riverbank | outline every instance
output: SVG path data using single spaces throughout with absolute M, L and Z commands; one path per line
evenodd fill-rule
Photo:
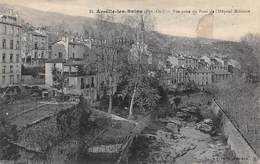
M 136 139 L 132 149 L 134 153 L 132 155 L 130 164 L 152 163 L 151 164 L 163 163 L 170 164 L 175 163 L 179 164 L 202 163 L 209 163 L 218 164 L 223 163 L 232 164 L 236 164 L 237 162 L 233 152 L 230 149 L 222 133 L 215 129 L 219 126 L 214 126 L 212 130 L 215 133 L 206 132 L 198 129 L 198 124 L 202 124 L 205 119 L 212 119 L 208 108 L 210 104 L 207 97 L 203 97 L 200 93 L 192 95 L 188 97 L 181 97 L 182 101 L 177 111 L 176 108 L 172 108 L 171 116 L 167 116 L 164 118 L 160 118 L 155 120 L 144 130 L 142 135 Z

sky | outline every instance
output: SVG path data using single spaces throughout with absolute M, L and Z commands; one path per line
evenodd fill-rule
M 156 21 L 156 25 L 155 30 L 166 34 L 181 36 L 192 37 L 197 37 L 196 31 L 199 20 L 207 13 L 200 13 L 199 10 L 209 11 L 214 9 L 213 30 L 212 38 L 226 40 L 238 41 L 240 37 L 249 32 L 256 33 L 260 33 L 260 0 L 0 0 L 1 3 L 25 6 L 31 8 L 40 10 L 60 13 L 75 16 L 81 16 L 92 17 L 96 16 L 88 11 L 94 10 L 94 12 L 98 9 L 103 9 L 101 10 L 110 9 L 120 10 L 135 9 L 145 10 L 147 9 L 155 11 L 168 11 L 171 13 L 154 13 L 153 15 Z M 241 13 L 225 13 L 216 12 L 216 10 L 230 10 L 234 11 L 235 9 L 244 10 L 244 11 L 248 10 L 251 12 Z M 189 10 L 191 13 L 177 13 L 172 10 Z M 198 12 L 196 14 L 192 14 L 193 10 Z

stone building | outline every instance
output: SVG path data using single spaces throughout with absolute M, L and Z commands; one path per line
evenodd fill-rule
M 40 30 L 25 31 L 23 32 L 22 37 L 22 62 L 25 67 L 44 67 L 44 66 L 45 61 L 49 58 L 49 52 L 48 40 L 48 36 L 45 31 L 38 29 Z
M 0 17 L 0 87 L 4 87 L 15 84 L 20 83 L 21 77 L 21 27 L 19 22 L 18 17 L 12 14 L 7 14 L 3 13 Z
M 230 80 L 228 79 L 232 78 L 232 73 L 228 72 L 229 71 L 225 70 L 217 69 L 219 70 L 214 70 L 213 73 L 212 78 L 213 82 L 217 82 L 225 80 Z
M 212 71 L 204 68 L 205 69 L 199 69 L 194 71 L 190 73 L 190 81 L 194 82 L 197 85 L 202 86 L 210 84 L 213 82 L 212 77 Z
M 70 59 L 71 60 L 59 59 L 50 59 L 52 60 L 48 60 L 45 64 L 45 86 L 55 88 L 55 76 L 53 73 L 54 69 L 56 71 L 62 72 L 64 80 L 64 93 L 68 96 L 77 96 L 82 95 L 87 99 L 91 101 L 95 101 L 96 100 L 104 94 L 104 89 L 106 85 L 107 82 L 105 77 L 104 72 L 99 72 L 94 68 L 89 66 L 88 62 L 86 60 L 82 60 L 78 61 Z M 113 76 L 113 85 L 112 83 L 113 88 L 112 90 L 114 94 L 116 92 L 118 80 L 118 76 Z

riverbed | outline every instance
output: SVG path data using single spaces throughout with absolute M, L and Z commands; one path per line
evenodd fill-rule
M 138 150 L 138 147 L 134 147 L 133 151 L 139 151 L 132 154 L 134 154 L 128 163 L 135 164 L 156 164 L 160 163 L 169 164 L 191 164 L 195 163 L 212 164 L 237 164 L 235 157 L 233 153 L 230 149 L 221 133 L 219 133 L 213 136 L 196 129 L 196 122 L 188 122 L 180 120 L 178 117 L 171 117 L 166 120 L 174 120 L 171 122 L 180 122 L 182 126 L 180 128 L 178 132 L 178 126 L 174 127 L 173 125 L 169 126 L 169 123 L 165 124 L 165 122 L 158 121 L 154 121 L 149 127 L 145 129 L 141 137 L 139 137 L 140 142 L 136 141 L 139 146 L 142 150 Z

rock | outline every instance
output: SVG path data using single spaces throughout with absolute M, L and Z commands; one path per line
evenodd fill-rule
M 182 112 L 195 113 L 199 113 L 199 108 L 198 108 L 195 106 L 187 106 L 189 107 L 185 107 L 180 109 Z
M 213 123 L 212 119 L 204 119 L 203 121 L 204 123 L 209 125 L 213 125 Z
M 189 113 L 181 112 L 177 112 L 176 115 L 178 117 L 182 119 L 182 120 L 186 120 L 190 118 L 191 115 Z
M 205 119 L 201 122 L 197 123 L 195 129 L 199 130 L 206 133 L 210 133 L 214 130 L 213 127 L 213 121 L 210 119 Z

